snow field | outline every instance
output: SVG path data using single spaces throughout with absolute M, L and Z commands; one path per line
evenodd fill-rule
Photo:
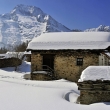
M 17 71 L 15 72 L 13 67 L 8 68 L 4 68 L 0 69 L 0 92 L 1 90 L 0 97 L 0 109 L 3 110 L 83 110 L 98 110 L 96 109 L 105 110 L 109 110 L 110 108 L 110 104 L 109 102 L 103 103 L 97 103 L 89 105 L 85 105 L 77 104 L 76 101 L 80 93 L 76 84 L 73 82 L 68 81 L 63 79 L 59 80 L 49 81 L 36 81 L 22 79 L 25 74 L 29 74 L 30 68 L 30 63 L 25 62 L 17 68 L 19 68 L 19 69 L 18 73 Z

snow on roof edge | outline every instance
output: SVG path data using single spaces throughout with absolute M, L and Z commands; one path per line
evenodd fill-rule
M 110 66 L 90 66 L 88 67 L 84 70 L 83 70 L 79 80 L 77 81 L 80 82 L 91 80 L 94 81 L 99 80 L 103 80 L 101 81 L 106 80 L 110 80 Z
M 87 49 L 88 46 L 88 49 L 107 49 L 105 48 L 109 47 L 110 43 L 110 32 L 57 32 L 55 33 L 45 33 L 33 39 L 29 44 L 27 48 L 28 49 L 36 50 L 36 49 L 47 50 L 54 49 L 52 50 L 67 49 Z M 98 42 L 99 44 L 99 45 L 97 44 Z M 95 48 L 93 47 L 94 45 L 95 47 Z M 93 44 L 90 44 L 91 43 Z

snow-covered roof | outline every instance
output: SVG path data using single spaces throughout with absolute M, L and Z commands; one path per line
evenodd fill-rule
M 69 49 L 106 49 L 109 45 L 110 47 L 110 32 L 57 32 L 53 33 L 44 33 L 39 36 L 34 38 L 29 44 L 27 48 L 27 49 L 36 50 L 52 50 Z
M 108 52 L 104 53 L 110 58 L 110 53 Z
M 30 56 L 31 52 L 32 51 L 27 51 L 29 52 L 25 51 L 24 54 L 29 54 Z
M 0 56 L 6 56 L 6 54 L 0 54 Z
M 106 56 L 109 60 L 110 58 L 110 52 L 106 51 L 104 52 L 102 52 L 101 55 Z
M 110 80 L 110 66 L 90 66 L 88 67 L 84 70 L 83 71 L 78 82 L 80 82 L 90 80 L 94 81 L 99 80 Z

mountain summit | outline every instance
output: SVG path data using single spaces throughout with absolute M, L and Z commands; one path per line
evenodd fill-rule
M 0 15 L 0 47 L 3 46 L 8 46 L 9 48 L 9 44 L 11 46 L 17 45 L 23 42 L 29 41 L 33 38 L 37 36 L 38 36 L 44 32 L 60 32 L 62 31 L 67 32 L 72 31 L 60 23 L 58 22 L 49 15 L 44 13 L 41 9 L 34 6 L 28 6 L 24 5 L 20 4 L 22 5 L 18 5 L 9 13 L 4 14 Z

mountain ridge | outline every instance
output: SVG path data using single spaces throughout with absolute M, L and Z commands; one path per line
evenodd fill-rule
M 38 36 L 44 32 L 59 32 L 63 31 L 66 32 L 70 32 L 71 30 L 65 26 L 58 22 L 53 18 L 49 15 L 43 12 L 40 8 L 33 6 L 28 6 L 21 4 L 19 5 L 17 5 L 13 10 L 8 13 L 0 15 L 0 41 L 2 44 L 2 46 L 13 48 L 16 45 L 18 45 L 23 42 L 29 41 L 33 38 Z
M 80 29 L 75 29 L 71 30 L 65 26 L 58 22 L 48 14 L 44 13 L 41 9 L 35 6 L 30 6 L 21 4 L 16 6 L 15 7 L 15 8 L 8 13 L 0 15 L 0 48 L 2 47 L 6 47 L 12 50 L 14 47 L 15 46 L 20 44 L 24 42 L 30 41 L 31 40 L 35 37 L 36 37 L 45 32 L 79 32 L 83 32 L 84 31 L 79 30 Z M 110 32 L 110 26 L 101 25 L 96 28 L 93 28 L 84 30 L 85 33 L 86 32 L 100 32 L 98 31 Z
M 110 32 L 110 26 L 100 25 L 96 28 L 92 28 L 84 30 L 84 32 L 101 32 L 99 31 L 106 32 Z

